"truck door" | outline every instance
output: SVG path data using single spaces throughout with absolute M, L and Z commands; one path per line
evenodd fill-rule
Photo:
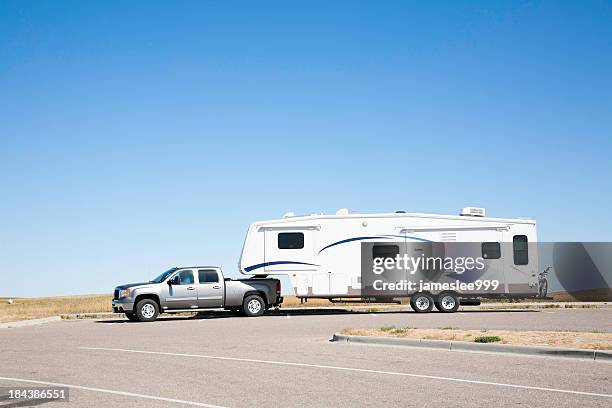
M 265 267 L 264 269 L 266 273 L 272 273 L 296 271 L 314 271 L 318 269 L 315 260 L 316 255 L 315 251 L 316 231 L 316 227 L 289 227 L 276 229 L 271 228 L 265 230 L 265 244 L 264 249 Z
M 197 287 L 197 303 L 199 308 L 218 308 L 223 306 L 224 292 L 224 282 L 222 282 L 218 271 L 214 269 L 199 269 L 198 272 L 199 285 Z
M 197 296 L 196 285 L 194 277 L 194 272 L 190 268 L 185 270 L 180 270 L 170 279 L 167 291 L 166 299 L 167 309 L 188 309 L 197 307 Z

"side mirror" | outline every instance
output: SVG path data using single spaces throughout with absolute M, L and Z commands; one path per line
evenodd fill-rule
M 170 285 L 175 285 L 179 284 L 179 281 L 178 276 L 175 276 L 167 281 L 167 284 Z

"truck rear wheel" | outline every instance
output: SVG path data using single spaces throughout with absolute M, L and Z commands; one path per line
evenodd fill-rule
M 136 315 L 138 320 L 142 322 L 146 322 L 155 321 L 159 314 L 159 307 L 155 301 L 150 299 L 143 299 L 137 303 L 136 308 Z
M 451 293 L 442 293 L 438 298 L 435 303 L 436 308 L 440 311 L 446 313 L 452 313 L 457 311 L 459 307 L 460 303 L 459 298 L 455 295 Z
M 410 304 L 413 310 L 418 313 L 427 313 L 431 311 L 434 305 L 433 298 L 429 294 L 423 293 L 419 293 L 414 295 L 410 299 Z
M 262 298 L 258 295 L 250 295 L 245 298 L 243 304 L 243 310 L 245 315 L 249 317 L 260 316 L 264 313 L 266 308 L 265 303 Z

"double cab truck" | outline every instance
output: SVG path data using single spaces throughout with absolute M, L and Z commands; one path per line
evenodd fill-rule
M 113 313 L 124 313 L 129 320 L 145 322 L 156 320 L 160 313 L 171 313 L 222 308 L 249 316 L 261 316 L 268 308 L 279 306 L 282 302 L 280 279 L 261 277 L 236 280 L 224 277 L 221 268 L 212 266 L 194 266 L 192 267 L 174 267 L 164 272 L 149 282 L 122 285 L 115 288 L 112 303 Z

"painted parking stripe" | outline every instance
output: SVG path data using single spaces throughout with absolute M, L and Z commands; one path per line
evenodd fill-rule
M 160 355 L 207 359 L 229 361 L 255 363 L 273 365 L 314 368 L 334 370 L 398 376 L 463 383 L 494 386 L 518 389 L 543 391 L 586 396 L 608 398 L 612 399 L 612 394 L 607 394 L 572 390 L 552 388 L 484 381 L 428 375 L 366 369 L 347 367 L 323 365 L 278 361 L 254 359 L 193 354 L 162 352 L 139 350 L 114 348 L 92 347 L 80 347 L 80 349 L 87 350 L 112 351 L 117 352 Z
M 18 378 L 0 377 L 0 380 L 43 385 L 59 387 L 67 387 L 71 389 L 76 389 L 95 392 L 111 394 L 132 397 L 153 400 L 173 403 L 185 405 L 213 408 L 225 408 L 221 406 L 191 401 L 148 395 L 128 392 L 106 389 L 91 387 L 69 384 L 60 383 Z

